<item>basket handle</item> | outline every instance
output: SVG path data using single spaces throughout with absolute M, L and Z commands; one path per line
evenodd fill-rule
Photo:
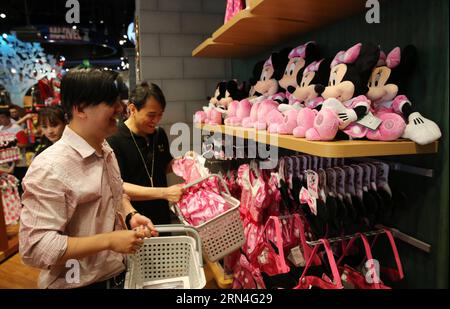
M 204 177 L 196 180 L 195 181 L 185 185 L 184 187 L 183 185 L 183 189 L 186 189 L 195 185 L 209 178 L 216 177 L 218 178 L 222 186 L 225 190 L 228 195 L 230 195 L 228 188 L 225 182 L 221 176 L 217 174 L 211 174 L 209 175 Z M 220 189 L 219 187 L 219 191 L 220 193 Z
M 180 232 L 189 233 L 187 232 L 194 234 L 197 244 L 197 250 L 199 257 L 200 265 L 202 265 L 203 267 L 202 248 L 201 239 L 199 234 L 196 229 L 190 226 L 185 225 L 181 224 L 171 224 L 169 225 L 155 225 L 155 229 L 160 233 Z

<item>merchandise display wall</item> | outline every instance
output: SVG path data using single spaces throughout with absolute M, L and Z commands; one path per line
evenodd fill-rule
M 184 122 L 192 128 L 193 117 L 194 111 L 199 110 L 207 101 L 207 97 L 213 95 L 218 81 L 230 79 L 231 75 L 231 59 L 204 59 L 191 57 L 192 50 L 217 28 L 223 23 L 224 14 L 226 1 L 214 0 L 203 1 L 199 0 L 192 1 L 170 0 L 136 0 L 136 13 L 139 21 L 140 60 L 139 58 L 140 79 L 158 84 L 166 95 L 167 105 L 161 125 L 166 131 L 170 142 L 176 136 L 170 136 L 170 125 L 179 122 Z
M 380 43 L 382 48 L 389 50 L 397 46 L 402 48 L 408 44 L 414 44 L 419 52 L 418 64 L 408 89 L 408 96 L 420 112 L 433 118 L 442 130 L 443 137 L 437 154 L 425 155 L 388 157 L 382 159 L 435 170 L 432 178 L 402 173 L 393 173 L 392 183 L 397 183 L 407 197 L 408 204 L 398 212 L 396 217 L 397 227 L 404 232 L 432 245 L 432 252 L 428 254 L 398 241 L 401 258 L 404 264 L 406 276 L 403 283 L 405 288 L 443 288 L 448 286 L 448 211 L 449 205 L 448 182 L 449 167 L 448 162 L 449 105 L 448 79 L 448 1 L 442 0 L 428 2 L 422 1 L 393 0 L 380 2 L 380 24 L 369 24 L 365 22 L 365 11 L 357 15 L 301 36 L 285 44 L 268 49 L 265 53 L 246 59 L 233 60 L 233 75 L 241 80 L 248 80 L 255 62 L 262 59 L 266 59 L 272 50 L 279 50 L 285 46 L 295 46 L 311 40 L 315 40 L 325 56 L 329 56 L 358 42 L 367 42 Z

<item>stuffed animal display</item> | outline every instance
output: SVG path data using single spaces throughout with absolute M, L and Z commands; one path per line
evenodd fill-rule
M 234 100 L 239 100 L 247 96 L 243 89 L 243 85 L 239 85 L 236 80 L 232 80 L 228 81 L 223 81 L 218 83 L 215 90 L 214 96 L 209 98 L 209 105 L 204 107 L 203 106 L 203 111 L 199 111 L 195 113 L 194 118 L 194 123 L 200 123 L 215 124 L 217 125 L 222 124 L 223 115 L 226 115 L 228 112 L 228 108 Z M 235 106 L 232 106 L 232 111 L 234 111 Z
M 396 47 L 387 55 L 383 52 L 380 53 L 380 57 L 376 67 L 373 71 L 368 84 L 369 88 L 367 96 L 372 102 L 372 107 L 374 110 L 374 115 L 382 121 L 379 127 L 375 130 L 369 130 L 367 134 L 367 139 L 388 141 L 395 140 L 401 137 L 407 138 L 412 140 L 418 144 L 424 145 L 433 142 L 441 137 L 441 132 L 438 126 L 432 121 L 423 117 L 420 113 L 414 111 L 412 104 L 404 94 L 405 85 L 412 75 L 417 61 L 417 50 L 413 45 L 407 45 L 402 51 L 400 47 Z
M 311 41 L 291 49 L 285 49 L 273 53 L 265 60 L 256 63 L 249 83 L 250 91 L 243 97 L 241 88 L 236 81 L 222 82 L 217 85 L 216 93 L 204 110 L 196 113 L 194 121 L 212 124 L 221 124 L 223 117 L 225 125 L 266 130 L 270 133 L 285 134 L 316 141 L 329 141 L 337 139 L 363 139 L 386 141 L 393 141 L 402 138 L 409 139 L 421 145 L 426 145 L 440 138 L 442 134 L 437 124 L 418 113 L 405 93 L 407 83 L 413 76 L 414 68 L 417 62 L 417 49 L 411 45 L 402 48 L 396 47 L 386 54 L 376 45 L 368 43 L 358 43 L 346 50 L 339 51 L 333 58 L 319 58 L 319 51 L 316 43 Z

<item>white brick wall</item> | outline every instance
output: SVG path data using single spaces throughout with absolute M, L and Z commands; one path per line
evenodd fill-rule
M 183 13 L 181 17 L 181 27 L 183 33 L 194 34 L 211 34 L 220 27 L 223 23 L 223 16 L 219 14 L 207 14 L 187 13 Z
M 205 97 L 203 100 L 195 101 L 186 101 L 185 104 L 185 117 L 186 123 L 192 123 L 193 121 L 192 119 L 195 112 L 203 109 L 201 108 L 208 103 Z
M 179 122 L 185 122 L 185 108 L 186 103 L 182 102 L 167 101 L 166 107 L 165 110 L 164 115 L 160 123 L 160 124 L 164 125 L 168 124 L 168 125 Z
M 175 34 L 161 34 L 160 37 L 160 44 L 161 56 L 181 56 L 190 57 L 193 49 L 199 45 L 204 39 L 202 35 L 197 35 Z
M 223 78 L 226 74 L 225 61 L 220 59 L 196 58 L 184 58 L 184 77 L 191 78 Z
M 169 12 L 141 11 L 140 18 L 140 34 L 151 33 L 181 33 L 181 17 L 179 13 Z
M 219 1 L 203 0 L 203 11 L 205 12 L 222 14 L 222 15 L 224 19 L 226 6 L 226 2 L 225 0 Z
M 173 11 L 194 12 L 198 12 L 202 11 L 202 1 L 200 0 L 168 0 L 170 1 L 164 0 L 159 0 L 159 10 L 164 11 Z M 216 1 L 211 1 L 214 2 Z
M 184 122 L 192 127 L 192 117 L 195 111 L 201 110 L 203 105 L 207 105 L 206 97 L 214 94 L 215 86 L 218 81 L 232 78 L 231 61 L 227 59 L 192 58 L 191 54 L 193 49 L 222 25 L 225 9 L 226 0 L 137 0 L 137 13 L 140 19 L 140 65 L 141 79 L 154 83 L 161 87 L 166 98 L 167 104 L 163 119 L 160 124 L 166 131 L 171 142 L 175 137 L 169 135 L 171 124 L 178 122 Z
M 141 52 L 141 56 L 160 56 L 160 48 L 159 35 L 155 34 L 142 34 L 140 37 Z
M 158 0 L 137 0 L 136 3 L 136 11 L 139 12 L 143 10 L 157 10 L 158 6 Z
M 141 75 L 146 79 L 172 79 L 183 78 L 183 64 L 181 58 L 171 57 L 141 57 L 142 62 L 141 67 Z
M 206 100 L 205 85 L 204 80 L 198 79 L 190 79 L 192 80 L 184 79 L 178 80 L 162 80 L 162 89 L 166 97 L 166 101 L 187 101 Z

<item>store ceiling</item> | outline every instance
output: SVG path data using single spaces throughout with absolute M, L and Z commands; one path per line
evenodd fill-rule
M 62 55 L 69 61 L 74 61 L 86 59 L 102 59 L 106 61 L 115 58 L 119 58 L 123 55 L 122 47 L 133 47 L 132 43 L 124 39 L 128 26 L 134 20 L 134 0 L 78 0 L 80 7 L 80 22 L 72 32 L 73 24 L 66 23 L 66 13 L 71 9 L 66 7 L 66 0 L 1 0 L 0 13 L 0 33 L 11 33 L 13 30 L 22 41 L 40 41 L 46 52 L 56 55 Z M 58 29 L 63 33 L 69 33 L 68 39 L 51 40 L 49 31 L 54 31 Z M 85 39 L 76 41 L 69 38 L 74 33 Z M 123 45 L 118 44 L 122 40 Z M 36 36 L 39 32 L 41 37 Z

